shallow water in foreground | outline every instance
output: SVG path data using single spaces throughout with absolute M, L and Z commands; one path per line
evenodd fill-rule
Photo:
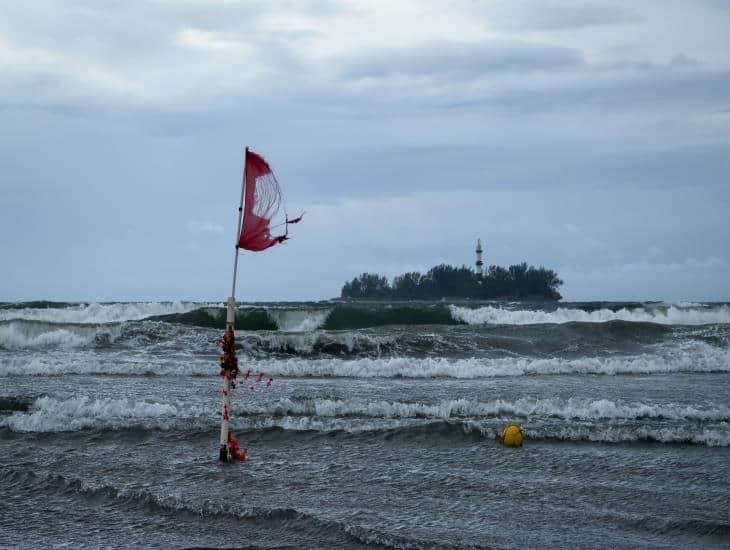
M 524 548 L 572 546 L 606 548 L 727 547 L 730 536 L 730 311 L 724 304 L 413 304 L 349 306 L 321 304 L 259 304 L 239 309 L 239 316 L 258 310 L 277 328 L 239 332 L 241 364 L 274 377 L 273 384 L 242 382 L 234 395 L 233 428 L 252 456 L 246 464 L 222 465 L 216 461 L 220 381 L 216 370 L 219 304 L 31 304 L 0 308 L 0 546 L 317 547 L 469 547 Z M 494 438 L 512 420 L 522 424 L 528 437 L 521 449 L 502 448 Z M 367 326 L 329 330 L 333 309 L 336 322 Z

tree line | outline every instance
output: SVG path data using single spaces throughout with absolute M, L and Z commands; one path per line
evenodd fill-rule
M 391 284 L 385 276 L 372 273 L 364 273 L 343 285 L 341 292 L 341 298 L 358 299 L 401 299 L 405 300 L 420 299 L 424 300 L 446 298 L 495 299 L 542 299 L 557 300 L 562 299 L 558 289 L 563 283 L 555 271 L 522 263 L 505 267 L 491 265 L 481 277 L 465 266 L 455 267 L 444 264 L 435 266 L 424 274 L 417 272 L 410 272 L 395 276 Z

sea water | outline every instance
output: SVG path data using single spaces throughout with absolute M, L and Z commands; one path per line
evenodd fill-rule
M 0 304 L 0 546 L 333 548 L 382 547 L 430 548 L 471 547 L 502 548 L 573 547 L 611 548 L 726 547 L 730 544 L 730 305 L 694 303 L 472 303 L 424 302 L 239 304 L 237 344 L 241 369 L 254 375 L 240 382 L 232 398 L 232 428 L 251 457 L 246 463 L 222 464 L 217 461 L 221 395 L 218 356 L 225 314 L 222 303 L 36 303 Z M 495 437 L 510 422 L 521 424 L 527 440 L 522 448 L 502 448 Z

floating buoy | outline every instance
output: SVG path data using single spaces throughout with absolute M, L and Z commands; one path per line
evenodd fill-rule
M 519 425 L 515 424 L 510 424 L 504 428 L 504 430 L 497 440 L 503 445 L 509 447 L 521 447 L 524 440 L 524 435 Z

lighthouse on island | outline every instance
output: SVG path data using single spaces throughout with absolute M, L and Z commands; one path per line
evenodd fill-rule
M 482 256 L 483 250 L 480 237 L 477 242 L 476 253 L 476 264 L 475 262 L 476 269 L 477 278 L 481 279 L 483 275 L 483 263 Z

